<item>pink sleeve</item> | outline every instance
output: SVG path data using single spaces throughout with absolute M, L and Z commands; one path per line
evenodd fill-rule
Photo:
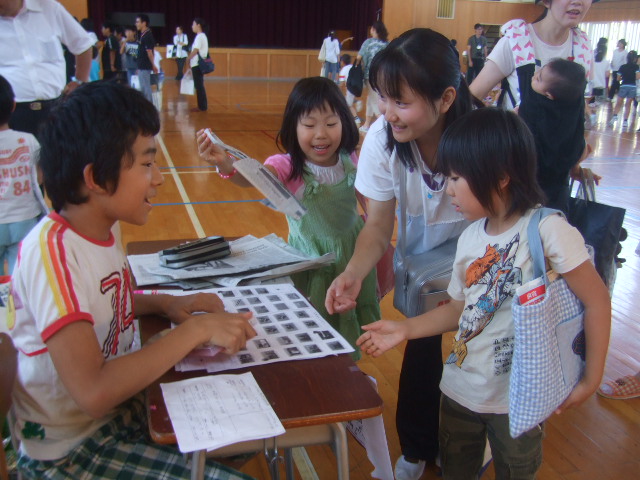
M 358 161 L 359 159 L 357 154 L 354 150 L 350 155 L 350 160 L 352 161 L 353 165 L 357 167 Z
M 285 154 L 278 154 L 270 157 L 265 160 L 264 164 L 272 166 L 275 170 L 278 178 L 290 192 L 295 193 L 300 188 L 303 183 L 303 179 L 299 178 L 293 181 L 287 180 L 292 170 L 290 156 Z

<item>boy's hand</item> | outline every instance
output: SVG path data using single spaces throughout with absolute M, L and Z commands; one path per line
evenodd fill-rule
M 228 313 L 206 314 L 199 315 L 191 317 L 201 325 L 206 326 L 208 333 L 208 343 L 218 346 L 223 348 L 225 353 L 230 354 L 234 354 L 246 346 L 247 340 L 256 336 L 256 332 L 249 322 L 252 317 L 252 313 L 249 312 L 245 313 Z
M 211 293 L 197 293 L 192 295 L 178 296 L 169 295 L 164 308 L 164 314 L 175 323 L 181 323 L 197 312 L 214 313 L 220 313 L 225 311 L 222 300 L 216 295 Z
M 405 322 L 401 322 L 385 320 L 379 320 L 379 321 L 363 326 L 362 329 L 368 331 L 359 337 L 355 344 L 360 347 L 363 353 L 377 357 L 407 339 L 407 335 Z
M 592 395 L 594 394 L 598 387 L 598 384 L 594 387 L 586 384 L 584 377 L 576 386 L 567 398 L 555 411 L 556 414 L 560 414 L 566 409 L 580 405 Z

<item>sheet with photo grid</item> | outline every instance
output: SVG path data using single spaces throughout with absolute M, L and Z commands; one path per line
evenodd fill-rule
M 290 360 L 299 360 L 353 352 L 354 350 L 344 338 L 322 317 L 294 286 L 284 285 L 247 286 L 232 288 L 217 288 L 198 291 L 206 293 L 215 293 L 221 298 L 227 312 L 253 312 L 251 322 L 258 335 L 247 341 L 246 348 L 233 355 L 228 355 L 218 351 L 196 350 L 176 365 L 176 370 L 183 371 L 206 369 L 210 373 Z M 152 292 L 179 295 L 193 293 L 178 290 L 158 290 Z

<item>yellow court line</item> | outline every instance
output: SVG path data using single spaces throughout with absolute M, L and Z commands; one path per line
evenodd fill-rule
M 171 169 L 171 174 L 178 190 L 183 203 L 185 204 L 185 208 L 194 228 L 198 238 L 202 238 L 206 236 L 201 224 L 193 207 L 190 199 L 182 183 L 179 175 L 175 168 L 175 166 L 163 140 L 159 133 L 156 138 L 165 157 L 167 164 Z

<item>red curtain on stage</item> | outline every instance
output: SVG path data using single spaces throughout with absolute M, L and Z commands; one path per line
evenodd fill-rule
M 322 40 L 330 30 L 351 30 L 355 41 L 349 45 L 356 50 L 368 36 L 369 27 L 380 15 L 383 0 L 93 0 L 89 3 L 89 15 L 95 22 L 99 35 L 99 26 L 106 20 L 111 20 L 114 13 L 130 12 L 134 19 L 135 13 L 164 13 L 164 26 L 153 25 L 156 17 L 152 16 L 152 28 L 157 44 L 171 44 L 176 25 L 181 25 L 192 41 L 191 23 L 195 17 L 202 17 L 209 25 L 208 39 L 212 46 L 223 47 L 294 48 L 320 48 Z

